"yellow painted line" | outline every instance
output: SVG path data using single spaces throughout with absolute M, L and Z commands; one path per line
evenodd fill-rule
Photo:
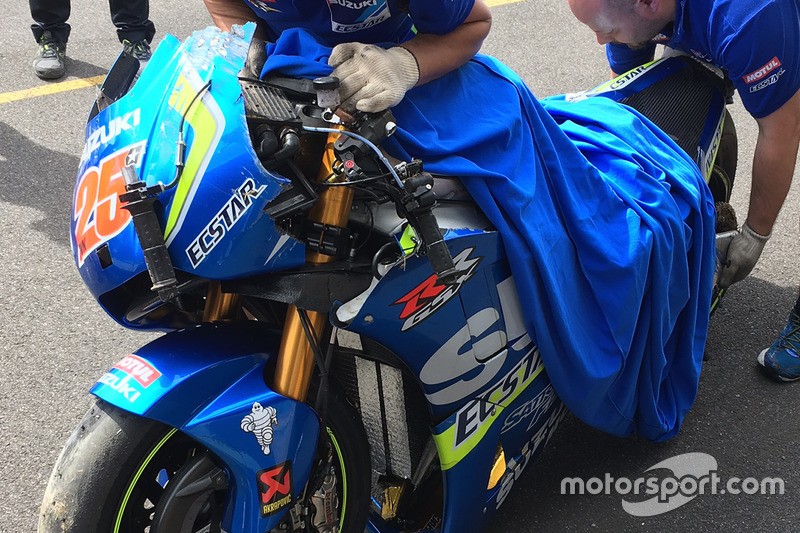
M 0 93 L 0 104 L 36 97 L 54 94 L 89 87 L 100 85 L 105 79 L 105 75 L 91 77 L 57 83 L 14 92 Z
M 526 0 L 485 0 L 486 5 L 489 7 L 493 7 L 512 3 L 516 3 L 521 2 Z

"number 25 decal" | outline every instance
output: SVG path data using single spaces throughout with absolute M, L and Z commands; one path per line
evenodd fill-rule
M 122 174 L 126 156 L 132 150 L 143 150 L 144 141 L 117 151 L 100 161 L 99 165 L 88 168 L 78 181 L 72 216 L 75 222 L 73 235 L 79 267 L 82 266 L 88 254 L 121 232 L 131 221 L 131 214 L 120 207 L 119 195 L 125 193 L 125 184 Z

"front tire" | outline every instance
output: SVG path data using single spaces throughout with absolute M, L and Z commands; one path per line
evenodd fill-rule
M 87 533 L 144 533 L 150 531 L 156 507 L 166 485 L 187 462 L 203 450 L 196 442 L 176 430 L 158 422 L 133 415 L 99 399 L 86 414 L 67 442 L 56 463 L 47 486 L 40 511 L 38 533 L 74 532 Z
M 131 414 L 99 399 L 86 414 L 67 442 L 56 463 L 47 486 L 40 511 L 38 533 L 165 533 L 219 531 L 225 497 L 225 487 L 200 494 L 190 502 L 174 497 L 174 493 L 194 471 L 201 470 L 200 476 L 214 471 L 212 455 L 195 441 L 175 429 L 155 421 Z M 321 437 L 305 500 L 297 504 L 306 508 L 296 515 L 309 517 L 319 532 L 338 530 L 343 533 L 360 533 L 364 530 L 369 510 L 371 474 L 370 455 L 365 432 L 357 413 L 338 395 L 331 393 L 327 409 L 326 427 Z
M 311 527 L 307 530 L 322 533 L 364 533 L 368 518 L 370 503 L 371 471 L 371 456 L 366 434 L 358 413 L 338 392 L 331 391 L 327 396 L 324 425 L 321 432 L 314 465 L 305 491 L 307 498 L 296 505 L 305 509 L 294 508 L 291 512 L 299 511 L 307 516 Z M 305 531 L 305 528 L 293 528 L 287 524 L 287 528 L 279 528 L 274 531 Z M 292 518 L 288 516 L 284 523 Z

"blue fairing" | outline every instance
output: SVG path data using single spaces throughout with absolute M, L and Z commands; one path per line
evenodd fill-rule
M 271 218 L 262 211 L 267 202 L 279 193 L 285 178 L 267 172 L 257 159 L 250 142 L 237 75 L 243 64 L 249 35 L 243 39 L 208 28 L 181 43 L 172 36 L 166 36 L 130 92 L 92 118 L 86 126 L 86 144 L 76 185 L 71 230 L 74 260 L 92 294 L 110 309 L 103 296 L 147 269 L 128 213 L 121 208 L 117 196 L 125 190 L 121 170 L 130 151 L 141 154 L 135 170 L 148 185 L 171 183 L 177 173 L 175 163 L 181 128 L 187 148 L 184 160 L 185 166 L 178 186 L 160 195 L 156 208 L 175 269 L 211 279 L 228 279 L 298 266 L 304 262 L 304 245 L 277 232 Z M 107 255 L 106 264 L 99 258 L 100 253 Z
M 207 447 L 226 465 L 232 486 L 223 526 L 226 531 L 267 531 L 275 527 L 286 510 L 300 494 L 309 476 L 317 443 L 319 420 L 315 412 L 306 405 L 279 395 L 268 388 L 264 381 L 264 368 L 273 357 L 279 338 L 275 332 L 257 323 L 238 323 L 234 325 L 206 325 L 188 329 L 161 337 L 125 358 L 101 378 L 92 390 L 95 395 L 121 408 L 179 429 Z M 273 471 L 289 478 L 292 491 L 281 498 L 262 500 L 258 478 Z M 269 435 L 268 449 L 263 449 L 265 430 Z M 250 430 L 245 421 L 252 421 L 255 427 Z
M 508 494 L 515 480 L 541 451 L 565 412 L 543 365 L 541 355 L 523 323 L 519 298 L 500 236 L 496 231 L 460 229 L 448 231 L 445 236 L 457 270 L 457 282 L 445 288 L 436 286 L 430 264 L 426 258 L 410 258 L 389 270 L 370 292 L 346 328 L 378 342 L 397 354 L 405 354 L 403 361 L 417 378 L 434 418 L 444 418 L 433 430 L 445 487 L 444 532 L 477 531 L 486 526 Z M 498 443 L 502 443 L 510 469 L 499 483 L 487 491 L 477 485 L 488 480 L 493 466 Z M 392 531 L 391 527 L 372 517 L 371 531 Z M 345 305 L 336 315 L 340 318 L 348 311 Z
M 393 110 L 399 131 L 383 147 L 400 160 L 421 159 L 430 172 L 459 176 L 474 199 L 502 236 L 521 301 L 527 327 L 541 351 L 549 377 L 568 408 L 591 426 L 622 437 L 637 432 L 653 441 L 674 437 L 696 396 L 708 324 L 713 279 L 715 212 L 710 192 L 694 162 L 672 140 L 639 113 L 605 98 L 589 98 L 573 103 L 555 100 L 538 102 L 517 75 L 493 58 L 478 55 L 464 66 L 436 80 L 411 90 Z M 330 66 L 314 59 L 326 56 L 322 45 L 308 56 L 310 36 L 286 31 L 269 51 L 268 65 L 313 77 L 330 73 Z M 481 113 L 458 112 L 487 104 Z

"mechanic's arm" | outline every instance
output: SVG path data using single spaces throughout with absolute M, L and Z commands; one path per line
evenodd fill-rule
M 800 90 L 787 103 L 771 114 L 757 120 L 759 130 L 753 162 L 751 191 L 747 218 L 739 235 L 734 238 L 729 248 L 727 258 L 728 265 L 723 270 L 720 276 L 719 286 L 724 288 L 745 278 L 752 270 L 760 256 L 787 195 L 792 181 L 800 140 Z
M 464 65 L 479 49 L 491 26 L 491 13 L 483 0 L 476 0 L 469 14 L 462 24 L 449 33 L 443 35 L 419 34 L 401 45 L 385 49 L 377 45 L 353 42 L 339 44 L 333 49 L 328 62 L 335 68 L 333 75 L 340 79 L 339 93 L 342 99 L 342 108 L 349 111 L 355 109 L 371 112 L 378 112 L 397 105 L 404 97 L 408 90 L 442 76 Z
M 251 21 L 259 23 L 259 18 L 249 6 L 242 0 L 204 0 L 207 9 L 215 25 L 219 28 L 224 31 L 230 32 L 233 25 L 242 25 Z M 263 39 L 262 30 L 256 29 L 256 36 Z
M 417 85 L 426 83 L 460 67 L 472 58 L 479 50 L 484 40 L 490 31 L 492 18 L 490 10 L 483 0 L 476 0 L 470 13 L 462 24 L 453 31 L 445 35 L 425 34 L 419 34 L 401 45 L 414 55 L 419 66 L 419 78 Z
M 757 120 L 759 129 L 752 170 L 752 182 L 747 221 L 752 229 L 763 236 L 769 234 L 786 197 L 792 181 L 800 140 L 800 90 L 786 104 L 768 116 Z

